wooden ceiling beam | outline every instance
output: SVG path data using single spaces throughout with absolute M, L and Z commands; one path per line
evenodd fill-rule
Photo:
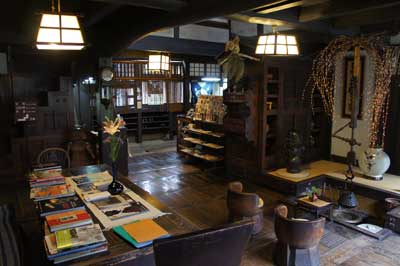
M 295 15 L 296 14 L 290 14 L 289 9 L 283 14 L 278 14 L 278 13 L 263 15 L 255 13 L 249 12 L 244 12 L 237 14 L 229 15 L 228 18 L 240 21 L 249 23 L 266 25 L 275 26 L 284 26 L 306 31 L 327 34 L 338 35 L 342 34 L 349 35 L 354 35 L 358 33 L 358 29 L 350 28 L 345 30 L 343 29 L 337 29 L 333 28 L 330 24 L 323 22 L 313 22 L 303 23 L 299 22 Z
M 180 0 L 92 0 L 95 1 L 102 2 L 119 5 L 126 5 L 156 9 L 168 11 L 175 11 L 187 6 L 188 3 L 184 1 Z
M 393 21 L 400 21 L 400 15 L 399 17 L 400 10 L 400 6 L 396 8 L 391 7 L 377 10 L 370 10 L 357 14 L 357 16 L 351 15 L 347 15 L 339 17 L 333 20 L 333 25 L 336 27 L 346 27 L 354 25 L 361 26 L 376 25 Z
M 320 4 L 328 1 L 330 0 L 288 0 L 284 1 L 278 1 L 278 3 L 274 4 L 254 10 L 253 11 L 258 13 L 261 14 L 267 14 L 277 12 L 288 9 L 301 6 L 310 6 Z
M 400 0 L 350 0 L 352 1 L 344 0 L 336 0 L 324 3 L 307 7 L 302 7 L 300 12 L 299 21 L 302 22 L 307 22 L 317 20 L 327 19 L 332 18 L 349 15 L 353 15 L 367 11 L 370 11 L 385 8 L 392 7 L 400 4 Z

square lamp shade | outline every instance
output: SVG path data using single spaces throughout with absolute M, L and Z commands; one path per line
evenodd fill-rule
M 265 35 L 259 36 L 258 42 L 256 48 L 256 54 L 273 55 L 282 55 L 284 56 L 299 55 L 299 51 L 297 42 L 296 37 L 291 35 L 275 34 L 271 34 L 269 35 Z
M 84 48 L 84 42 L 80 27 L 77 16 L 72 15 L 52 14 L 42 14 L 41 21 L 37 37 L 36 45 L 38 49 L 53 50 L 80 50 Z
M 148 65 L 148 69 L 150 70 L 157 71 L 169 71 L 170 67 L 170 57 L 166 55 L 149 55 Z

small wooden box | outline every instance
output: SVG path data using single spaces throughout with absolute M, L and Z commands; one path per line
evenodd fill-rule
M 400 233 L 400 207 L 397 207 L 392 210 L 388 212 L 387 211 L 385 222 L 385 227 L 394 231 L 398 233 Z

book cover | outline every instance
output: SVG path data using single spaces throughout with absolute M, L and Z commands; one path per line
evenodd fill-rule
M 97 243 L 101 243 L 106 242 L 106 240 L 100 227 L 98 224 L 91 225 L 62 230 L 55 232 L 56 244 L 57 250 L 69 249 L 82 246 L 85 246 Z
M 97 190 L 96 186 L 92 183 L 87 183 L 85 184 L 81 184 L 76 186 L 81 190 L 82 193 L 90 193 L 101 192 Z
M 40 201 L 38 203 L 38 208 L 42 217 L 47 215 L 59 213 L 67 211 L 76 210 L 85 208 L 85 206 L 82 200 L 77 196 L 69 196 L 71 197 L 66 197 L 46 200 Z
M 30 181 L 36 181 L 52 179 L 59 178 L 64 178 L 61 171 L 56 169 L 52 169 L 48 170 L 40 171 L 35 171 L 31 173 L 30 177 Z
M 168 232 L 162 228 L 162 227 L 152 220 L 148 219 L 144 220 L 143 220 L 125 225 L 122 226 L 125 231 L 134 239 L 138 242 L 141 243 L 152 241 L 155 239 L 167 236 Z
M 120 236 L 129 243 L 137 248 L 140 248 L 148 246 L 152 244 L 152 241 L 147 242 L 139 243 L 134 239 L 124 230 L 122 226 L 118 226 L 113 228 L 113 231 Z
M 104 246 L 104 242 L 101 242 L 85 246 L 62 250 L 58 251 L 57 246 L 56 237 L 54 233 L 50 233 L 52 234 L 45 235 L 44 244 L 47 257 L 49 260 L 53 260 L 60 257 L 74 253 L 85 251 L 102 246 Z
M 127 204 L 126 205 L 116 206 L 117 207 L 112 206 L 107 208 L 105 207 L 101 209 L 100 209 L 109 219 L 113 220 L 135 215 L 145 212 L 149 211 L 143 204 L 139 202 L 134 200 L 128 195 L 124 193 L 123 192 L 120 196 L 125 200 Z
M 93 204 L 95 205 L 100 209 L 109 208 L 124 207 L 122 206 L 128 207 L 130 203 L 122 197 L 118 195 L 114 196 L 111 196 L 107 198 L 98 200 L 97 201 L 93 201 Z
M 65 184 L 61 185 L 57 185 L 53 186 L 43 187 L 32 188 L 30 192 L 30 198 L 36 200 L 41 200 L 54 198 L 68 196 L 74 195 L 75 193 L 69 185 Z
M 90 177 L 84 176 L 80 177 L 75 177 L 71 179 L 78 185 L 86 184 L 91 183 L 93 182 L 88 178 Z
M 63 226 L 67 226 L 71 224 L 78 224 L 92 223 L 91 217 L 90 217 L 89 213 L 85 210 L 76 210 L 72 211 L 69 211 L 61 213 L 46 216 L 46 221 L 52 232 L 55 228 L 59 228 Z

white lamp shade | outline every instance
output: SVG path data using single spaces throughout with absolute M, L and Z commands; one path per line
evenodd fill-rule
M 170 67 L 170 57 L 166 55 L 149 55 L 149 58 L 148 69 L 154 71 L 169 71 Z
M 275 55 L 299 55 L 299 49 L 298 49 L 296 37 L 291 35 L 277 34 L 271 34 L 269 35 L 263 35 L 259 37 L 257 44 L 255 54 Z
M 80 28 L 77 16 L 70 15 L 52 14 L 43 14 L 42 17 L 37 37 L 37 41 L 36 45 L 38 49 L 59 50 L 80 50 L 84 48 L 84 40 Z

